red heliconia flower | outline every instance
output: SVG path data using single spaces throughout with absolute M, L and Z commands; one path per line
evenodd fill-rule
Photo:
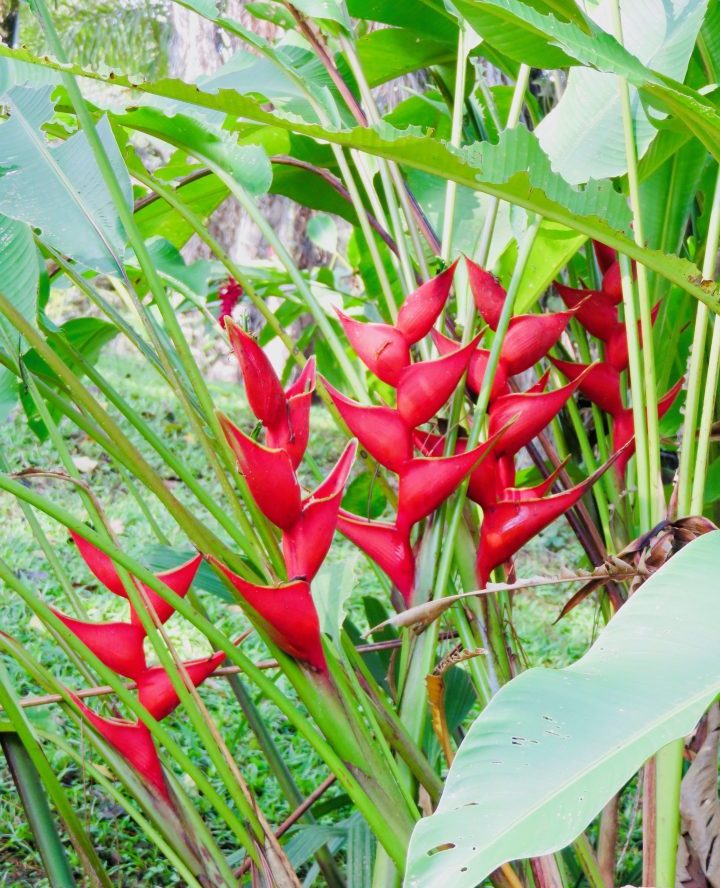
M 277 526 L 284 530 L 288 529 L 299 519 L 301 506 L 301 490 L 290 458 L 285 450 L 266 447 L 249 437 L 225 416 L 218 414 L 222 428 L 237 458 L 240 470 L 244 476 L 255 502 L 266 517 Z
M 316 366 L 315 357 L 310 357 L 297 380 L 285 390 L 286 404 L 286 414 L 278 424 L 266 427 L 266 442 L 269 448 L 286 450 L 294 468 L 298 467 L 304 455 L 309 439 L 309 429 L 310 409 L 315 387 Z
M 620 327 L 624 330 L 624 326 L 620 322 L 616 303 L 605 293 L 601 291 L 571 288 L 556 281 L 555 288 L 568 308 L 574 310 L 577 319 L 591 335 L 605 341 Z
M 180 701 L 165 669 L 159 665 L 144 671 L 137 680 L 138 700 L 157 721 L 164 719 L 179 705 Z M 197 659 L 183 663 L 184 669 L 193 685 L 197 687 L 205 681 L 220 665 L 227 656 L 222 650 L 207 657 Z
M 357 444 L 353 439 L 348 444 L 336 465 L 328 476 L 302 504 L 300 516 L 294 525 L 283 533 L 283 552 L 288 576 L 292 579 L 301 578 L 309 582 L 313 579 L 323 562 L 330 547 L 338 519 L 338 513 L 344 490 L 356 454 Z
M 390 385 L 397 386 L 402 370 L 410 364 L 410 351 L 408 342 L 402 333 L 393 326 L 377 323 L 362 323 L 349 317 L 337 309 L 337 314 L 352 348 L 368 369 L 380 379 Z
M 502 500 L 506 502 L 522 502 L 541 498 L 546 496 L 552 488 L 561 472 L 569 461 L 569 457 L 566 457 L 559 466 L 556 467 L 550 475 L 538 484 L 528 487 L 521 488 L 508 486 L 503 491 Z
M 577 503 L 581 498 L 620 455 L 616 453 L 599 469 L 575 487 L 550 496 L 528 499 L 501 500 L 485 511 L 480 533 L 480 542 L 477 555 L 476 568 L 478 581 L 482 587 L 486 585 L 492 571 L 507 561 L 530 540 Z
M 385 406 L 370 406 L 362 405 L 347 397 L 332 386 L 323 378 L 323 385 L 351 433 L 358 439 L 361 446 L 379 463 L 394 472 L 398 472 L 402 464 L 413 455 L 411 432 L 399 413 L 395 409 Z
M 366 553 L 389 578 L 400 593 L 407 604 L 411 603 L 415 580 L 415 561 L 409 539 L 408 533 L 401 532 L 396 525 L 364 519 L 341 510 L 338 522 L 338 530 L 359 548 Z
M 497 449 L 499 454 L 514 455 L 537 436 L 559 412 L 580 384 L 582 378 L 580 375 L 577 379 L 558 389 L 547 392 L 533 392 L 511 393 L 496 400 L 489 408 L 489 432 L 491 436 L 515 418 L 517 419 L 507 430 L 498 444 Z
M 406 298 L 398 314 L 395 326 L 403 335 L 408 344 L 415 344 L 425 337 L 429 333 L 446 304 L 457 264 L 457 260 L 437 276 L 423 284 Z
M 220 311 L 218 320 L 222 327 L 226 318 L 230 317 L 234 309 L 242 297 L 243 293 L 243 287 L 230 275 L 224 284 L 218 290 L 218 294 L 220 301 Z
M 53 612 L 75 636 L 93 652 L 103 664 L 116 673 L 137 682 L 140 675 L 147 670 L 144 648 L 145 631 L 142 626 L 132 623 L 118 622 L 98 623 L 81 621 L 68 616 L 52 607 Z
M 479 395 L 490 353 L 489 349 L 476 348 L 470 359 L 467 372 L 467 386 L 475 395 Z M 432 339 L 440 355 L 444 356 L 452 353 L 461 348 L 461 344 L 436 330 L 432 330 Z M 490 397 L 491 401 L 509 391 L 507 384 L 507 374 L 501 361 L 494 374 Z
M 481 463 L 470 474 L 467 497 L 484 509 L 492 505 L 501 498 L 506 487 L 515 485 L 515 470 L 513 456 L 502 456 L 491 450 Z M 445 440 L 443 436 L 416 430 L 414 434 L 415 446 L 425 455 L 431 457 L 439 457 L 444 453 Z M 467 438 L 458 438 L 455 444 L 455 454 L 465 454 L 467 447 Z
M 410 429 L 429 421 L 446 402 L 455 389 L 466 370 L 480 337 L 478 336 L 465 346 L 445 356 L 432 360 L 418 362 L 408 366 L 400 371 L 397 384 L 397 409 L 403 420 Z
M 89 569 L 103 585 L 116 595 L 127 598 L 127 592 L 110 557 L 79 534 L 71 531 L 71 535 Z M 202 555 L 197 555 L 172 570 L 156 574 L 157 579 L 167 586 L 180 597 L 184 597 L 189 590 L 202 560 Z M 174 608 L 147 586 L 141 583 L 145 598 L 150 601 L 161 623 L 165 623 L 174 612 Z M 140 620 L 131 605 L 131 621 L 139 625 Z
M 100 716 L 87 706 L 75 695 L 71 694 L 75 704 L 98 733 L 132 766 L 148 787 L 157 792 L 164 801 L 170 803 L 170 798 L 161 763 L 149 729 L 144 723 Z
M 624 409 L 620 391 L 620 374 L 613 366 L 606 362 L 599 362 L 589 365 L 561 360 L 550 356 L 550 360 L 557 369 L 570 380 L 579 380 L 578 385 L 579 391 L 604 411 L 612 415 L 616 415 Z
M 320 638 L 319 623 L 310 588 L 310 584 L 302 579 L 275 586 L 264 586 L 251 583 L 234 573 L 211 556 L 209 560 L 222 571 L 242 597 L 262 621 L 268 634 L 281 650 L 298 659 L 305 661 L 323 674 L 327 668 Z
M 613 264 L 617 262 L 617 254 L 614 249 L 598 241 L 593 241 L 593 247 L 600 271 L 604 274 Z
M 491 451 L 504 431 L 469 451 L 465 449 L 450 456 L 438 456 L 412 459 L 407 461 L 400 470 L 397 518 L 396 525 L 400 532 L 409 531 L 412 526 L 435 511 L 457 488 L 467 475 L 477 468 Z
M 284 391 L 268 357 L 254 338 L 228 319 L 225 325 L 234 351 L 242 371 L 248 403 L 252 412 L 264 426 L 268 448 L 286 450 L 295 469 L 300 464 L 307 445 L 309 433 L 309 413 L 315 386 L 315 359 L 311 358 L 296 381 Z
M 286 401 L 285 394 L 269 359 L 255 339 L 230 320 L 226 318 L 225 325 L 229 338 L 242 372 L 248 403 L 253 414 L 267 427 L 275 426 L 282 421 L 286 410 Z
M 508 376 L 516 375 L 530 368 L 539 361 L 558 340 L 565 329 L 573 312 L 567 311 L 543 315 L 537 314 L 519 315 L 511 319 L 502 345 L 500 357 L 505 371 Z
M 607 269 L 604 273 L 602 279 L 602 291 L 611 298 L 615 304 L 619 304 L 623 297 L 620 265 L 618 261 L 614 261 Z
M 495 277 L 470 260 L 466 259 L 470 287 L 478 311 L 483 319 L 493 330 L 497 328 L 506 298 L 506 291 Z
M 614 450 L 622 452 L 615 465 L 615 470 L 620 478 L 624 477 L 625 471 L 629 460 L 635 452 L 634 429 L 633 413 L 632 408 L 625 408 L 613 416 L 612 438 Z M 681 389 L 685 377 L 681 377 L 669 391 L 657 401 L 658 416 L 659 420 L 667 413 Z

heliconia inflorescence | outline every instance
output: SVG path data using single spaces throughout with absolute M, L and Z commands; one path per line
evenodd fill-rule
M 179 698 L 164 667 L 147 665 L 144 648 L 146 633 L 135 608 L 130 604 L 130 622 L 111 622 L 99 623 L 77 620 L 53 608 L 54 613 L 73 634 L 110 670 L 136 683 L 139 703 L 157 720 L 163 719 L 179 705 Z M 151 732 L 143 722 L 100 716 L 73 694 L 76 705 L 95 729 L 135 770 L 151 791 L 170 804 L 171 798 Z M 71 534 L 86 564 L 99 581 L 114 594 L 127 598 L 127 591 L 111 559 L 97 547 L 79 534 Z M 179 596 L 184 597 L 189 590 L 202 559 L 199 554 L 171 571 L 157 575 L 158 579 Z M 184 662 L 183 667 L 190 681 L 196 687 L 215 671 L 225 657 L 222 651 L 207 657 Z M 140 584 L 143 599 L 162 625 L 175 613 L 173 607 L 144 584 Z

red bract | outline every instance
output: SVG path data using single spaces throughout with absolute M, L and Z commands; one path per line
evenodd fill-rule
M 624 324 L 619 324 L 607 340 L 605 351 L 606 360 L 619 371 L 625 370 L 628 366 L 628 347 L 626 329 Z M 659 302 L 651 309 L 651 323 L 655 324 L 659 310 Z M 639 343 L 642 347 L 643 340 L 641 322 L 637 321 L 637 327 Z
M 505 290 L 495 277 L 470 260 L 466 259 L 470 288 L 478 311 L 483 319 L 493 330 L 497 328 L 506 296 Z
M 467 386 L 475 395 L 479 394 L 490 354 L 489 350 L 477 347 L 471 356 L 467 372 Z M 461 348 L 461 343 L 455 341 L 433 329 L 432 334 L 433 341 L 441 357 L 450 354 Z M 490 397 L 491 401 L 507 392 L 507 375 L 501 361 L 494 374 Z
M 103 664 L 116 673 L 135 681 L 147 669 L 144 650 L 145 631 L 142 627 L 131 623 L 120 622 L 96 623 L 77 620 L 53 608 L 55 614 L 76 637 L 98 657 Z
M 103 585 L 116 595 L 127 598 L 127 593 L 112 561 L 107 555 L 83 537 L 71 531 L 71 535 L 80 553 L 90 570 Z M 202 556 L 197 555 L 172 570 L 158 574 L 156 578 L 179 596 L 184 597 L 189 590 L 202 560 Z M 174 612 L 174 608 L 147 586 L 141 583 L 144 593 L 144 597 L 150 601 L 160 622 L 164 624 Z M 140 623 L 139 618 L 131 605 L 131 621 L 136 624 Z
M 319 622 L 313 601 L 309 583 L 302 579 L 275 586 L 266 586 L 250 583 L 211 557 L 210 561 L 222 571 L 242 597 L 258 616 L 265 627 L 268 634 L 280 649 L 292 656 L 308 663 L 320 672 L 326 672 L 327 668 L 320 638 Z
M 344 488 L 355 457 L 357 446 L 354 440 L 349 442 L 335 467 L 328 476 L 303 503 L 300 516 L 293 526 L 283 534 L 283 550 L 288 576 L 293 579 L 302 578 L 310 582 L 318 571 L 330 547 L 335 529 Z
M 579 385 L 582 376 L 557 390 L 547 392 L 534 392 L 512 393 L 497 399 L 489 409 L 489 435 L 493 435 L 515 418 L 516 419 L 501 438 L 497 449 L 500 454 L 513 455 L 533 440 L 559 412 Z
M 408 605 L 410 605 L 414 588 L 415 572 L 415 564 L 408 534 L 402 532 L 394 525 L 383 522 L 366 520 L 341 510 L 338 522 L 338 530 L 369 556 L 388 577 L 401 594 Z
M 467 475 L 479 466 L 495 445 L 498 438 L 493 438 L 469 451 L 465 450 L 454 455 L 443 457 L 417 458 L 407 461 L 400 471 L 397 519 L 397 527 L 400 532 L 409 531 L 411 526 L 431 514 L 454 492 Z
M 297 380 L 284 391 L 269 360 L 255 339 L 228 319 L 225 325 L 243 375 L 248 403 L 252 411 L 264 426 L 267 446 L 286 450 L 293 466 L 297 467 L 302 459 L 308 442 L 310 405 L 315 386 L 315 358 L 310 359 Z
M 566 327 L 571 315 L 570 311 L 543 315 L 521 315 L 512 318 L 502 345 L 500 357 L 507 375 L 512 376 L 527 370 L 537 363 L 557 341 Z
M 601 291 L 571 288 L 556 282 L 555 287 L 566 305 L 575 311 L 575 316 L 590 334 L 605 341 L 620 327 L 624 328 L 619 321 L 618 311 L 615 302 L 605 293 Z
M 431 330 L 446 303 L 452 283 L 457 261 L 440 274 L 425 283 L 407 297 L 399 311 L 395 326 L 403 335 L 408 344 L 416 343 L 426 336 Z
M 625 408 L 613 417 L 612 441 L 614 450 L 622 452 L 615 465 L 616 471 L 620 477 L 624 477 L 625 470 L 628 462 L 635 450 L 633 412 L 631 408 Z M 667 413 L 681 389 L 685 377 L 681 377 L 669 391 L 658 400 L 658 418 L 660 419 Z
M 520 502 L 542 498 L 551 490 L 560 473 L 567 464 L 569 457 L 566 457 L 558 467 L 554 469 L 552 473 L 542 481 L 534 486 L 522 488 L 512 487 L 505 487 L 502 498 L 505 502 Z
M 139 701 L 150 714 L 157 720 L 161 720 L 171 713 L 180 703 L 179 698 L 165 669 L 157 665 L 144 671 L 137 681 L 137 687 Z M 183 663 L 183 667 L 189 679 L 195 687 L 199 686 L 218 668 L 225 658 L 225 652 L 219 651 L 207 657 L 189 661 Z
M 560 360 L 550 357 L 549 359 L 560 372 L 570 380 L 577 380 L 579 391 L 604 411 L 615 415 L 624 409 L 620 392 L 620 373 L 612 366 L 606 362 L 599 362 L 589 365 Z
M 224 432 L 237 458 L 239 467 L 259 508 L 270 521 L 282 529 L 288 529 L 299 519 L 301 496 L 300 489 L 290 457 L 285 450 L 268 448 L 250 438 L 224 415 L 219 414 L 219 419 Z
M 483 588 L 486 584 L 492 571 L 511 558 L 518 550 L 555 520 L 575 505 L 617 458 L 619 454 L 615 454 L 602 467 L 575 487 L 550 496 L 533 499 L 503 500 L 485 510 L 480 536 L 476 565 L 478 581 Z
M 100 735 L 129 763 L 148 786 L 159 794 L 166 802 L 170 803 L 170 797 L 164 776 L 161 763 L 150 732 L 144 723 L 104 717 L 97 714 L 74 695 L 71 695 L 77 707 Z
M 604 274 L 611 266 L 617 262 L 617 255 L 614 249 L 598 241 L 593 241 L 593 247 L 600 271 Z
M 430 420 L 449 398 L 467 369 L 470 360 L 479 340 L 479 335 L 465 346 L 439 359 L 418 362 L 401 370 L 397 384 L 397 410 L 408 427 L 413 428 Z
M 381 380 L 393 386 L 397 385 L 401 371 L 410 364 L 409 344 L 401 332 L 391 325 L 374 323 L 362 323 L 347 316 L 338 310 L 337 314 L 352 348 L 365 365 Z
M 392 471 L 397 472 L 404 461 L 411 458 L 413 451 L 410 431 L 398 412 L 394 409 L 384 406 L 366 406 L 355 402 L 338 391 L 323 378 L 323 385 L 350 431 L 359 441 L 361 446 L 379 463 Z

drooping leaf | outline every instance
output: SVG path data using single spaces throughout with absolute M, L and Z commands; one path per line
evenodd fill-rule
M 627 169 L 618 80 L 614 75 L 587 68 L 574 68 L 569 73 L 566 88 L 558 104 L 536 128 L 540 144 L 550 157 L 554 168 L 571 183 L 585 182 L 590 178 L 613 176 L 625 173 Z M 626 48 L 651 69 L 682 81 L 707 5 L 707 0 L 687 0 L 669 5 L 659 0 L 636 0 L 622 5 L 623 37 Z M 643 108 L 637 89 L 631 89 L 635 136 L 638 152 L 641 157 L 658 131 Z M 610 3 L 604 3 L 590 14 L 608 32 L 612 31 Z
M 436 813 L 418 823 L 411 839 L 406 886 L 452 885 L 456 888 L 472 888 L 505 861 L 550 853 L 570 843 L 650 755 L 672 740 L 688 734 L 720 689 L 720 650 L 715 642 L 720 628 L 720 610 L 715 583 L 720 566 L 720 531 L 703 535 L 674 556 L 631 597 L 582 659 L 563 670 L 530 669 L 501 689 L 470 729 L 453 763 Z
M 0 143 L 0 211 L 13 218 L 26 222 L 40 230 L 44 239 L 62 253 L 91 268 L 99 270 L 117 269 L 124 251 L 125 237 L 116 209 L 84 133 L 77 133 L 58 145 L 51 145 L 41 128 L 53 117 L 52 86 L 35 89 L 13 86 L 6 96 L 10 109 L 10 120 L 3 125 Z M 109 156 L 116 176 L 122 185 L 129 206 L 130 200 L 129 178 L 107 119 L 102 119 L 97 127 L 98 134 Z
M 342 562 L 328 563 L 322 567 L 312 583 L 312 596 L 318 615 L 321 632 L 329 636 L 338 645 L 340 632 L 347 610 L 347 602 L 353 591 L 357 553 L 351 557 L 345 558 Z

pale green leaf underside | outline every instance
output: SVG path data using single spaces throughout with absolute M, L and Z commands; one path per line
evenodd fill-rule
M 125 239 L 116 209 L 84 133 L 77 133 L 58 145 L 51 145 L 42 129 L 54 112 L 50 97 L 52 86 L 38 88 L 12 87 L 7 94 L 11 118 L 2 126 L 0 142 L 0 212 L 38 228 L 47 242 L 61 252 L 94 269 L 105 270 L 117 267 L 123 254 Z M 129 205 L 131 196 L 129 179 L 107 120 L 100 120 L 97 130 L 125 192 Z
M 410 842 L 406 887 L 427 888 L 445 884 L 458 888 L 472 888 L 503 862 L 549 853 L 571 843 L 611 797 L 657 749 L 689 732 L 720 690 L 720 603 L 717 580 L 720 570 L 720 531 L 701 536 L 669 561 L 623 607 L 582 660 L 563 670 L 532 669 L 512 681 L 497 694 L 469 731 L 453 763 L 436 813 L 418 824 Z

